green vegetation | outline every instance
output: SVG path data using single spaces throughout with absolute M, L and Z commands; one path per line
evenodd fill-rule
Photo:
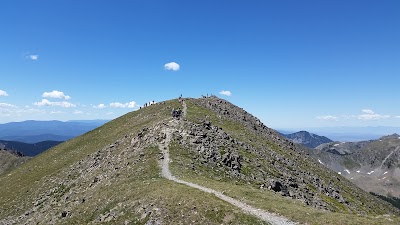
M 371 192 L 369 193 L 371 194 L 378 197 L 379 198 L 380 198 L 385 201 L 389 202 L 391 204 L 395 207 L 399 209 L 400 209 L 400 199 L 395 197 L 389 196 L 388 197 L 384 196 Z

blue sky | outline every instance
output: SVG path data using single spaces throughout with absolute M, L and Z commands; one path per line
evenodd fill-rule
M 36 1 L 6 0 L 0 3 L 0 123 L 32 119 L 36 120 L 111 119 L 136 109 L 148 101 L 160 101 L 177 97 L 181 94 L 186 97 L 197 97 L 211 93 L 228 100 L 258 117 L 268 126 L 275 128 L 322 127 L 331 126 L 400 126 L 399 86 L 400 80 L 400 1 L 371 1 L 365 0 L 339 1 L 260 1 L 163 1 L 159 0 L 139 1 L 108 1 L 42 0 Z M 166 69 L 165 64 L 172 62 L 179 64 L 179 71 L 176 65 Z

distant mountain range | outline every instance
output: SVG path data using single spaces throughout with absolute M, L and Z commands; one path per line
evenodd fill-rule
M 369 192 L 373 192 L 381 195 L 399 198 L 400 194 L 400 137 L 397 133 L 392 135 L 384 136 L 376 140 L 356 142 L 334 142 L 320 145 L 314 149 L 307 149 L 311 156 L 318 160 L 318 162 L 337 172 L 351 181 L 361 188 Z
M 305 131 L 302 131 L 290 134 L 281 134 L 297 144 L 304 146 L 303 148 L 307 152 L 321 164 L 331 169 L 349 180 L 364 190 L 375 194 L 387 201 L 400 208 L 400 135 L 396 134 L 383 136 L 374 140 L 369 140 L 354 142 L 349 142 L 333 141 L 323 136 L 316 135 Z
M 48 141 L 48 140 L 62 142 L 70 139 L 74 137 L 75 136 L 65 136 L 50 134 L 40 134 L 42 135 L 23 136 L 7 136 L 0 138 L 9 141 L 22 142 L 20 143 L 34 144 L 36 143 Z
M 332 140 L 326 137 L 310 133 L 306 131 L 300 131 L 295 133 L 289 134 L 283 134 L 285 137 L 291 140 L 295 143 L 302 144 L 310 148 L 314 148 L 322 144 L 327 143 L 333 142 Z
M 370 140 L 378 139 L 383 136 L 388 135 L 395 133 L 400 133 L 400 127 L 375 126 L 375 127 L 369 126 L 371 127 L 313 127 L 296 129 L 292 128 L 282 129 L 277 129 L 280 133 L 287 134 L 294 133 L 300 130 L 305 130 L 311 133 L 317 134 L 321 136 L 324 136 L 330 139 L 335 141 L 348 142 L 354 142 Z
M 102 125 L 109 121 L 105 120 L 90 120 L 68 121 L 64 122 L 60 121 L 35 121 L 31 120 L 29 121 L 17 122 L 13 122 L 4 124 L 0 124 L 0 140 L 13 141 L 28 143 L 36 143 L 44 141 L 65 141 L 74 137 L 81 135 Z
M 32 144 L 28 143 L 18 142 L 14 141 L 10 141 L 0 140 L 0 149 L 6 149 L 21 153 L 25 156 L 35 156 L 53 147 L 59 144 L 63 142 L 61 141 L 44 141 Z

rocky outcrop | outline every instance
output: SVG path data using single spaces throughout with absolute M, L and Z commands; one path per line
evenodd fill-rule
M 220 128 L 211 124 L 211 122 L 204 120 L 202 124 L 196 124 L 187 122 L 185 128 L 187 131 L 186 143 L 197 153 L 194 159 L 206 164 L 211 164 L 214 166 L 219 165 L 223 165 L 231 170 L 234 174 L 239 175 L 242 165 L 241 164 L 242 159 L 238 152 L 237 146 L 241 144 L 243 147 L 243 143 L 239 143 L 229 135 Z

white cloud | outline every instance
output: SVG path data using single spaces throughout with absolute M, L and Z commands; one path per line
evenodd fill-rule
M 93 108 L 101 109 L 106 108 L 105 104 L 98 104 L 100 105 L 95 106 L 97 105 L 93 106 Z
M 59 111 L 51 111 L 50 114 L 62 114 L 65 112 Z
M 372 111 L 374 110 L 368 109 L 362 109 L 361 111 L 366 114 L 376 114 Z
M 83 114 L 83 112 L 78 110 L 76 110 L 72 113 L 75 114 Z
M 385 119 L 390 118 L 390 115 L 386 115 L 372 114 L 362 114 L 364 115 L 359 115 L 357 118 L 361 120 L 374 120 Z
M 137 106 L 136 102 L 132 101 L 127 103 L 122 103 L 116 102 L 110 103 L 110 107 L 113 108 L 135 108 Z
M 180 65 L 178 63 L 174 62 L 169 62 L 168 64 L 167 62 L 164 66 L 165 69 L 167 70 L 178 71 L 180 69 Z
M 223 90 L 219 92 L 221 95 L 230 96 L 233 94 L 229 91 L 228 91 Z
M 113 108 L 126 108 L 127 105 L 123 103 L 115 102 L 111 103 L 110 102 L 110 107 Z
M 9 117 L 11 116 L 16 114 L 11 110 L 8 108 L 1 108 L 0 106 L 0 117 Z
M 8 104 L 6 105 L 9 106 L 4 108 L 0 107 L 0 117 L 14 117 L 14 118 L 23 116 L 24 115 L 30 116 L 29 117 L 30 119 L 32 115 L 44 114 L 47 113 L 43 110 L 36 109 L 30 108 L 17 108 L 19 107 L 12 105 Z
M 395 116 L 395 118 L 400 118 L 400 116 Z
M 0 90 L 0 96 L 8 96 L 8 95 L 6 91 Z
M 338 119 L 338 117 L 330 115 L 326 115 L 328 116 L 321 116 L 315 117 L 319 120 L 323 120 L 332 121 L 337 121 Z
M 37 61 L 39 59 L 39 55 L 31 54 L 32 55 L 28 55 L 27 57 L 32 60 L 35 61 Z
M 77 106 L 69 102 L 64 101 L 62 102 L 52 102 L 46 99 L 42 99 L 42 101 L 41 102 L 37 102 L 33 103 L 34 105 L 39 106 L 58 106 L 66 108 L 75 107 Z
M 115 113 L 112 112 L 107 112 L 106 115 L 111 115 Z
M 47 111 L 38 109 L 30 108 L 28 109 L 21 110 L 18 112 L 23 113 L 47 113 L 45 112 Z
M 67 95 L 66 96 L 63 92 L 55 90 L 54 90 L 51 92 L 44 92 L 42 95 L 42 97 L 47 98 L 56 98 L 68 100 L 72 98 L 71 97 Z
M 128 108 L 135 108 L 136 106 L 136 102 L 132 101 L 128 103 Z
M 364 109 L 360 110 L 365 114 L 358 115 L 357 118 L 357 119 L 362 120 L 373 120 L 386 119 L 392 117 L 389 115 L 381 115 L 376 113 L 372 110 L 368 109 Z
M 16 106 L 11 104 L 5 103 L 0 103 L 0 107 L 3 108 L 18 108 Z

